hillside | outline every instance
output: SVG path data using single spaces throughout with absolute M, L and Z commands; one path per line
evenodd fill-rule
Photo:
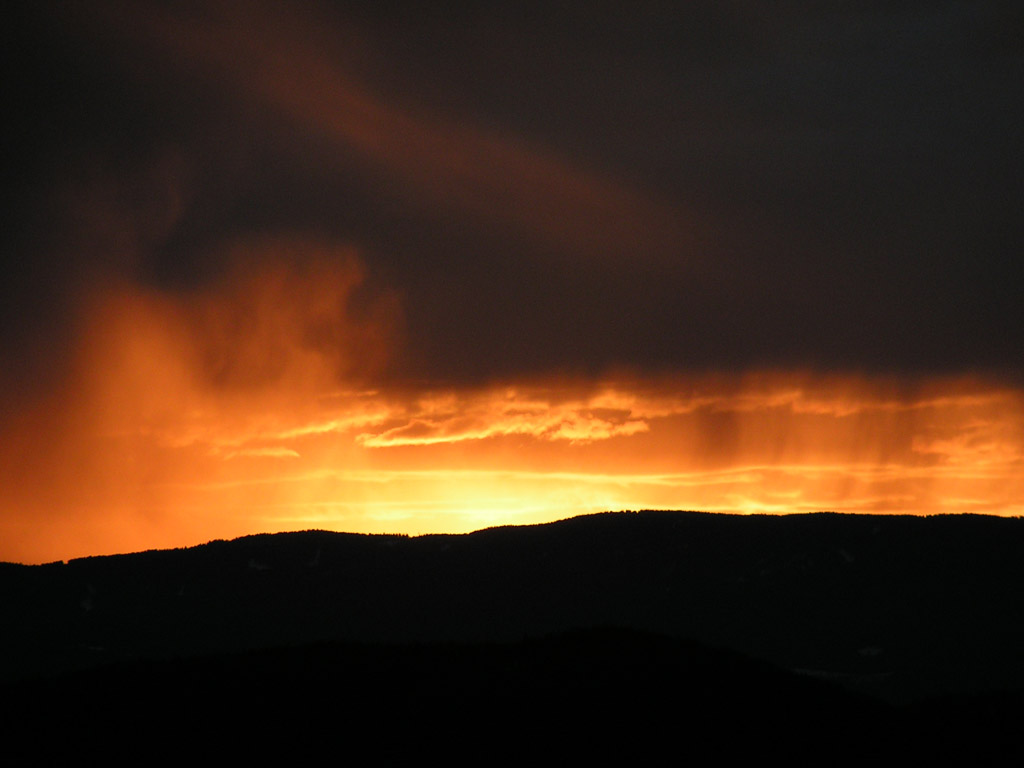
M 254 536 L 187 549 L 85 559 L 43 566 L 4 565 L 0 570 L 6 629 L 0 642 L 0 677 L 12 679 L 139 658 L 166 658 L 325 641 L 378 642 L 509 642 L 577 628 L 616 626 L 695 640 L 902 701 L 942 692 L 991 691 L 1024 685 L 1024 520 L 973 516 L 879 517 L 825 514 L 781 517 L 645 512 L 592 515 L 539 526 L 494 528 L 466 535 L 405 537 L 310 532 Z

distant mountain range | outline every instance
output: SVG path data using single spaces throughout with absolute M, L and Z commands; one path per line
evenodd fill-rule
M 556 721 L 564 756 L 643 753 L 633 732 L 656 729 L 659 745 L 683 723 L 705 747 L 713 733 L 724 751 L 767 750 L 766 738 L 788 759 L 846 741 L 839 760 L 876 762 L 898 736 L 902 751 L 964 757 L 982 741 L 990 763 L 1021 752 L 1016 733 L 1024 705 L 1024 520 L 973 516 L 910 517 L 838 515 L 739 516 L 680 512 L 593 514 L 546 525 L 493 528 L 471 534 L 410 537 L 309 532 L 253 536 L 184 549 L 82 559 L 40 566 L 0 564 L 0 673 L 11 722 L 27 734 L 63 721 L 83 744 L 106 723 L 133 723 L 130 733 L 158 736 L 173 711 L 196 734 L 225 708 L 242 721 L 293 734 L 306 723 L 322 736 L 329 720 L 381 740 L 380 758 L 402 760 L 415 745 L 436 744 L 442 720 L 459 720 L 489 745 L 520 722 L 525 739 L 491 756 L 521 759 L 532 732 Z M 739 722 L 753 739 L 733 740 Z M 472 749 L 465 733 L 460 745 L 468 762 Z M 116 703 L 80 708 L 84 700 Z M 880 739 L 864 741 L 865 727 Z

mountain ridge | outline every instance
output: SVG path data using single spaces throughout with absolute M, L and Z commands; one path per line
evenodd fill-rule
M 187 548 L 81 558 L 58 564 L 0 567 L 0 590 L 7 596 L 0 680 L 99 666 L 125 659 L 164 658 L 334 640 L 371 643 L 508 642 L 585 627 L 616 626 L 699 641 L 793 669 L 841 679 L 891 700 L 910 701 L 945 692 L 982 692 L 1024 686 L 1024 589 L 1024 520 L 981 516 L 888 517 L 822 513 L 792 516 L 737 516 L 692 512 L 641 512 L 588 515 L 540 525 L 492 527 L 468 534 L 409 536 L 311 531 L 254 535 Z

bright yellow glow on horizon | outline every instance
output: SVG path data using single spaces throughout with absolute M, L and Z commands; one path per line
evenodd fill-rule
M 304 272 L 286 274 L 268 258 L 265 271 L 182 301 L 134 290 L 98 297 L 69 394 L 27 410 L 5 427 L 0 444 L 0 560 L 35 562 L 93 554 L 188 545 L 255 532 L 308 529 L 403 533 L 465 532 L 495 525 L 545 522 L 587 512 L 624 509 L 684 509 L 751 513 L 834 512 L 1024 514 L 1024 393 L 990 381 L 961 379 L 898 380 L 848 375 L 822 376 L 792 371 L 652 378 L 635 376 L 510 382 L 486 387 L 439 390 L 375 386 L 361 367 L 367 348 L 385 356 L 392 335 L 391 307 L 368 312 L 362 325 L 353 325 L 343 311 L 345 297 L 361 278 L 356 260 L 322 259 L 313 251 Z M 327 324 L 342 331 L 330 339 L 330 357 L 308 341 L 310 332 Z

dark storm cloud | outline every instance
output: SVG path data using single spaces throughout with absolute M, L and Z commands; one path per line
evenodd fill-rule
M 559 371 L 730 369 L 793 367 L 901 372 L 983 370 L 1020 375 L 1024 330 L 1021 203 L 1024 58 L 1021 13 L 1013 3 L 710 3 L 465 4 L 458 13 L 441 14 L 415 2 L 331 3 L 292 14 L 270 3 L 151 3 L 44 4 L 11 24 L 6 55 L 20 76 L 8 97 L 2 337 L 4 384 L 33 387 L 58 377 L 78 326 L 81 293 L 116 277 L 182 296 L 237 269 L 238 242 L 309 235 L 357 251 L 367 274 L 349 311 L 392 291 L 402 305 L 404 343 L 391 364 L 394 377 L 460 381 Z

